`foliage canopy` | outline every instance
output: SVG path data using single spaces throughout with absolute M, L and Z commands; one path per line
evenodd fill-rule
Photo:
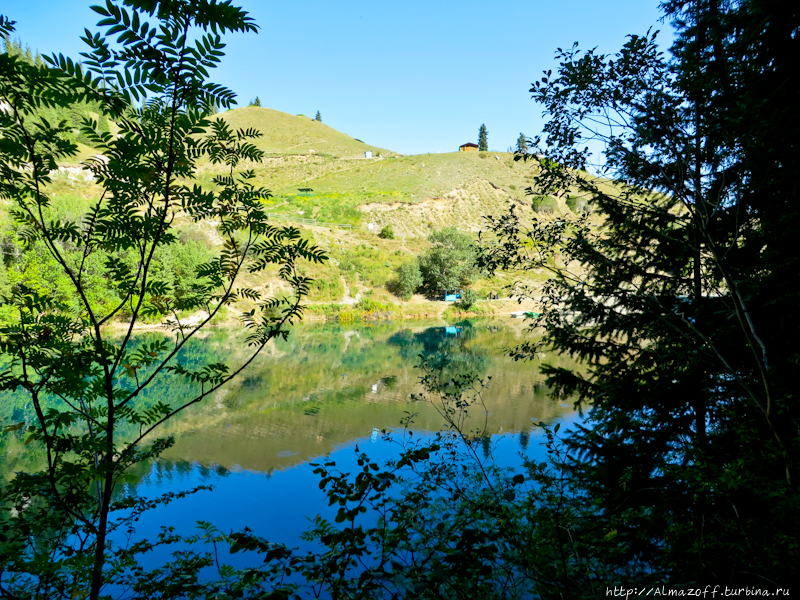
M 263 153 L 251 143 L 258 131 L 230 129 L 223 121 L 206 119 L 215 106 L 230 107 L 234 93 L 206 79 L 223 54 L 222 33 L 257 31 L 248 14 L 226 2 L 157 2 L 130 0 L 123 4 L 110 1 L 94 8 L 106 33 L 86 33 L 83 39 L 89 48 L 79 63 L 60 55 L 45 58 L 50 67 L 7 53 L 0 55 L 0 197 L 9 201 L 19 240 L 46 257 L 69 296 L 45 281 L 22 277 L 2 297 L 0 390 L 26 394 L 36 418 L 7 427 L 3 435 L 21 435 L 47 458 L 40 472 L 19 473 L 0 489 L 0 593 L 14 597 L 99 597 L 107 584 L 136 572 L 135 556 L 147 547 L 113 548 L 108 535 L 131 523 L 153 502 L 114 493 L 129 467 L 157 456 L 173 441 L 157 437 L 160 424 L 213 393 L 246 367 L 273 337 L 287 335 L 286 326 L 301 315 L 301 301 L 311 282 L 296 271 L 297 260 L 323 261 L 326 255 L 301 237 L 297 229 L 268 224 L 261 200 L 269 190 L 254 187 L 252 171 L 237 172 L 242 161 L 259 161 Z M 58 161 L 77 152 L 69 121 L 49 122 L 46 111 L 65 109 L 88 102 L 120 127 L 117 135 L 99 129 L 96 119 L 83 118 L 80 132 L 99 153 L 84 163 L 101 190 L 84 215 L 57 215 L 49 191 Z M 253 301 L 257 307 L 241 315 L 251 353 L 240 364 L 190 364 L 182 358 L 182 347 L 230 304 L 241 297 Z M 179 243 L 174 224 L 180 220 L 213 222 L 223 244 L 203 262 L 189 261 L 194 272 L 181 275 L 159 263 Z M 261 292 L 239 285 L 240 274 L 275 267 L 293 293 L 280 300 L 261 297 Z M 142 392 L 155 381 L 170 377 L 185 381 L 193 392 L 177 406 L 162 401 L 141 402 Z M 145 317 L 168 315 L 173 337 L 136 345 L 133 327 Z M 201 157 L 226 168 L 208 190 L 194 182 L 196 161 Z M 143 597 L 159 580 L 138 578 L 132 585 Z M 92 287 L 97 279 L 117 297 L 97 299 Z M 14 23 L 0 16 L 0 36 L 10 36 Z M 121 335 L 107 327 L 120 317 L 126 319 Z M 169 502 L 174 493 L 155 502 Z
M 544 344 L 582 358 L 591 368 L 589 376 L 551 368 L 550 381 L 562 395 L 574 394 L 593 407 L 587 422 L 569 440 L 579 457 L 574 474 L 614 527 L 620 568 L 641 562 L 641 571 L 663 581 L 724 581 L 751 585 L 792 581 L 800 533 L 796 510 L 800 445 L 795 341 L 800 331 L 797 289 L 789 284 L 796 276 L 798 256 L 790 241 L 798 233 L 796 137 L 800 133 L 789 55 L 797 50 L 798 13 L 774 1 L 675 0 L 664 5 L 679 30 L 669 59 L 660 54 L 654 33 L 631 37 L 620 52 L 612 56 L 572 48 L 558 51 L 559 69 L 545 74 L 530 90 L 551 118 L 534 145 L 538 165 L 533 193 L 544 195 L 580 195 L 602 217 L 602 228 L 592 227 L 587 217 L 537 222 L 526 230 L 515 213 L 489 220 L 502 243 L 486 252 L 486 262 L 494 268 L 544 268 L 554 273 L 543 299 Z M 604 164 L 593 164 L 588 138 L 605 142 Z M 518 349 L 520 357 L 536 351 L 536 343 Z M 614 178 L 612 188 L 592 171 Z
M 451 226 L 432 232 L 427 239 L 433 245 L 419 257 L 419 268 L 423 282 L 422 286 L 426 293 L 432 296 L 438 296 L 445 292 L 457 290 L 470 284 L 477 276 L 475 242 L 470 235 L 459 231 L 456 227 Z

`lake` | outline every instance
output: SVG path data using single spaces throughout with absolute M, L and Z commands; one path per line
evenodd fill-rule
M 408 413 L 414 413 L 412 429 L 417 435 L 430 435 L 446 426 L 443 418 L 431 403 L 411 400 L 412 394 L 420 393 L 420 356 L 448 354 L 455 372 L 467 370 L 491 379 L 482 394 L 483 406 L 473 406 L 467 428 L 479 431 L 482 452 L 503 465 L 521 465 L 521 456 L 538 456 L 543 453 L 536 423 L 570 422 L 576 418 L 570 404 L 552 401 L 538 368 L 542 361 L 567 366 L 568 360 L 553 354 L 530 361 L 514 361 L 505 351 L 528 338 L 523 322 L 510 319 L 499 321 L 465 321 L 453 324 L 436 321 L 371 322 L 360 324 L 305 324 L 293 328 L 288 341 L 274 340 L 241 378 L 211 398 L 174 419 L 165 431 L 177 439 L 158 461 L 140 467 L 127 489 L 146 497 L 212 484 L 214 491 L 201 491 L 145 514 L 137 526 L 136 538 L 151 537 L 165 524 L 186 535 L 196 532 L 196 520 L 207 520 L 224 532 L 250 527 L 257 535 L 293 546 L 300 545 L 299 534 L 309 526 L 309 519 L 317 515 L 333 518 L 310 462 L 329 456 L 343 471 L 355 469 L 355 445 L 368 452 L 372 459 L 382 463 L 398 455 L 400 422 Z M 205 333 L 184 351 L 182 359 L 189 364 L 223 360 L 233 365 L 244 356 L 245 347 L 238 332 L 216 328 Z M 179 381 L 165 378 L 147 392 L 142 401 L 170 396 L 175 400 L 187 392 Z M 150 554 L 148 560 L 157 565 L 172 549 Z M 163 334 L 154 332 L 139 335 L 141 342 Z M 383 429 L 391 434 L 384 440 Z

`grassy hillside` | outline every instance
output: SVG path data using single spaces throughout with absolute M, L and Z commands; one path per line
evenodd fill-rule
M 433 154 L 401 157 L 385 149 L 368 145 L 311 118 L 292 115 L 263 107 L 248 107 L 228 111 L 217 116 L 236 128 L 256 128 L 264 135 L 255 143 L 268 154 L 260 164 L 247 165 L 256 172 L 255 183 L 273 190 L 273 198 L 267 200 L 270 211 L 283 215 L 361 226 L 371 223 L 378 229 L 391 224 L 399 236 L 424 237 L 434 229 L 454 224 L 467 231 L 480 231 L 484 215 L 505 212 L 510 203 L 526 203 L 524 189 L 530 185 L 531 166 L 514 161 L 511 154 L 485 152 Z M 208 164 L 200 166 L 198 176 L 207 183 L 218 170 Z M 375 158 L 365 159 L 363 153 L 370 150 Z
M 306 179 L 283 186 L 273 186 L 275 197 L 270 200 L 270 208 L 276 212 L 315 218 L 322 221 L 351 223 L 355 225 L 374 223 L 378 229 L 390 223 L 399 235 L 424 237 L 432 230 L 447 225 L 455 225 L 466 231 L 479 231 L 484 215 L 507 211 L 509 203 L 526 204 L 524 189 L 530 185 L 531 166 L 513 161 L 512 155 L 504 153 L 463 153 L 455 152 L 355 161 L 339 161 L 341 168 L 315 173 L 309 168 Z M 314 192 L 299 192 L 300 187 L 311 188 Z
M 316 192 L 355 196 L 362 200 L 377 202 L 419 202 L 427 198 L 441 197 L 453 190 L 478 180 L 489 181 L 502 188 L 510 196 L 522 198 L 526 175 L 531 168 L 513 161 L 513 155 L 502 153 L 453 152 L 455 153 L 417 155 L 368 161 L 353 165 L 348 170 L 324 176 L 313 182 Z
M 344 319 L 360 318 L 362 314 L 437 315 L 445 308 L 438 302 L 426 302 L 419 296 L 410 304 L 395 304 L 396 298 L 386 290 L 398 266 L 421 254 L 429 245 L 426 238 L 431 231 L 454 224 L 463 231 L 476 232 L 483 228 L 483 216 L 507 213 L 510 204 L 528 205 L 518 212 L 528 218 L 534 214 L 524 191 L 532 182 L 532 165 L 514 161 L 511 154 L 491 152 L 454 153 L 402 156 L 364 143 L 312 119 L 260 107 L 233 109 L 218 116 L 235 128 L 255 128 L 264 134 L 256 144 L 267 153 L 261 162 L 244 166 L 255 171 L 255 184 L 273 189 L 273 197 L 263 200 L 272 214 L 320 221 L 355 225 L 354 229 L 331 229 L 319 226 L 306 227 L 305 235 L 324 248 L 332 260 L 323 265 L 303 265 L 304 273 L 315 279 L 309 299 L 319 304 L 311 311 L 316 315 Z M 89 174 L 72 162 L 55 175 L 49 191 L 62 211 L 75 219 L 101 193 Z M 220 243 L 211 223 L 177 222 L 182 242 L 208 247 Z M 283 291 L 275 272 L 249 276 L 248 284 L 273 296 Z M 479 280 L 473 285 L 482 297 L 502 292 L 502 287 L 517 278 L 508 273 L 500 280 Z M 206 186 L 222 168 L 202 161 L 198 166 L 197 176 Z M 391 225 L 397 238 L 393 240 L 381 239 L 377 234 L 384 225 Z M 542 284 L 544 273 L 525 273 L 524 278 L 533 285 Z M 508 313 L 519 308 L 500 304 L 486 310 Z M 551 203 L 556 215 L 570 211 L 564 202 Z M 7 218 L 0 218 L 5 237 L 13 229 Z M 94 154 L 92 148 L 80 146 L 80 159 Z M 374 159 L 363 158 L 367 150 L 373 151 Z M 364 226 L 374 224 L 372 231 Z
M 325 124 L 301 115 L 294 115 L 262 107 L 235 108 L 217 116 L 235 128 L 255 128 L 262 132 L 263 137 L 256 141 L 257 146 L 269 154 L 320 154 L 338 157 L 363 157 L 365 151 L 371 151 L 376 155 L 381 154 L 386 155 L 393 154 L 388 150 L 364 143 L 334 129 Z

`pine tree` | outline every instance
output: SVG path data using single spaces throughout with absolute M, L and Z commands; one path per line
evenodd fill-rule
M 23 53 L 21 41 L 19 38 L 12 40 L 9 35 L 3 38 L 4 42 L 4 52 L 10 56 L 22 57 L 24 53 Z
M 521 132 L 517 141 L 517 145 L 516 152 L 519 154 L 528 154 L 528 142 L 526 136 Z
M 316 113 L 315 120 L 319 122 L 322 122 L 320 111 L 317 111 Z
M 254 100 L 250 102 L 248 106 L 260 107 L 262 106 L 261 103 L 260 99 L 257 95 Z
M 800 334 L 797 237 L 800 232 L 797 183 L 800 94 L 792 83 L 800 17 L 795 9 L 773 0 L 673 0 L 664 4 L 678 31 L 670 60 L 661 56 L 654 35 L 633 36 L 615 57 L 572 48 L 560 52 L 561 65 L 530 90 L 549 116 L 533 189 L 542 196 L 581 194 L 603 217 L 603 233 L 593 229 L 587 219 L 538 222 L 526 230 L 513 213 L 492 223 L 506 243 L 491 250 L 496 265 L 550 269 L 554 276 L 543 298 L 545 342 L 560 351 L 583 358 L 586 372 L 549 368 L 549 381 L 559 392 L 592 401 L 591 417 L 568 441 L 583 460 L 575 465 L 588 497 L 597 500 L 605 516 L 595 531 L 614 531 L 619 569 L 640 562 L 643 571 L 667 579 L 694 581 L 722 579 L 742 585 L 791 580 L 800 539 L 800 520 L 797 514 L 800 453 L 796 339 Z M 605 141 L 604 175 L 615 181 L 614 187 L 598 180 L 584 139 Z
M 488 147 L 487 136 L 488 132 L 484 123 L 479 128 L 478 149 L 480 151 L 488 151 Z

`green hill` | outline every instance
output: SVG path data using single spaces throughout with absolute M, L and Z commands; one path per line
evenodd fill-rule
M 467 153 L 455 152 L 354 161 L 339 161 L 341 168 L 318 174 L 309 174 L 308 178 L 285 185 L 273 186 L 275 196 L 271 201 L 274 211 L 288 214 L 301 212 L 318 220 L 358 224 L 373 223 L 379 228 L 390 223 L 398 234 L 424 236 L 433 229 L 454 224 L 467 231 L 476 231 L 481 228 L 483 215 L 507 211 L 509 203 L 526 203 L 524 189 L 530 185 L 531 166 L 513 161 L 512 155 L 504 153 Z M 310 188 L 313 192 L 299 192 L 300 188 Z
M 269 211 L 282 223 L 288 218 L 304 227 L 306 235 L 324 248 L 332 260 L 322 265 L 304 264 L 302 271 L 315 279 L 309 300 L 320 303 L 313 311 L 346 319 L 353 302 L 367 298 L 377 306 L 392 306 L 395 299 L 386 287 L 397 267 L 428 248 L 427 236 L 431 231 L 452 225 L 473 234 L 483 228 L 483 216 L 507 213 L 509 204 L 531 204 L 524 191 L 531 183 L 533 166 L 514 160 L 511 154 L 492 152 L 463 152 L 401 156 L 380 147 L 368 145 L 313 119 L 260 107 L 233 109 L 217 116 L 236 128 L 256 128 L 264 135 L 255 142 L 266 154 L 261 162 L 242 165 L 255 173 L 253 184 L 271 189 L 274 196 L 263 199 Z M 48 188 L 57 205 L 76 219 L 100 193 L 89 174 L 76 165 L 63 165 Z M 181 243 L 196 242 L 202 245 L 217 245 L 219 240 L 210 224 L 178 221 Z M 282 293 L 283 286 L 274 273 L 267 272 L 247 277 L 245 284 L 261 289 L 271 295 Z M 498 280 L 479 280 L 474 287 L 485 297 L 513 280 L 514 274 Z M 200 160 L 197 178 L 207 186 L 224 168 Z M 397 239 L 381 239 L 377 234 L 385 225 L 391 225 Z M 411 312 L 434 315 L 443 309 L 426 305 Z M 562 201 L 551 206 L 558 214 L 570 211 Z M 7 237 L 11 232 L 12 225 L 5 217 L 0 224 Z M 80 160 L 94 153 L 92 148 L 81 146 Z M 328 228 L 324 223 L 349 224 L 352 229 Z M 531 272 L 524 277 L 532 281 L 542 277 Z M 531 209 L 518 211 L 526 218 L 532 216 Z M 372 151 L 374 158 L 365 158 L 366 151 Z M 517 310 L 503 306 L 500 310 Z
M 372 223 L 375 229 L 391 224 L 399 235 L 425 236 L 433 229 L 454 224 L 465 230 L 476 231 L 482 227 L 482 216 L 507 210 L 508 204 L 526 202 L 524 190 L 530 183 L 531 166 L 514 161 L 511 154 L 488 152 L 459 152 L 410 156 L 399 156 L 389 150 L 366 144 L 313 119 L 261 107 L 248 107 L 230 110 L 217 116 L 236 128 L 255 128 L 264 135 L 255 144 L 267 153 L 263 161 L 249 166 L 256 173 L 255 184 L 270 188 L 275 196 L 266 202 L 276 214 L 320 221 L 365 226 Z M 218 170 L 210 165 L 204 165 L 198 170 L 200 178 L 208 181 Z M 373 152 L 373 159 L 364 158 L 367 151 Z
M 367 144 L 338 131 L 325 124 L 301 115 L 294 115 L 267 108 L 251 106 L 233 109 L 217 116 L 235 128 L 254 128 L 262 132 L 263 137 L 256 141 L 257 146 L 269 154 L 283 155 L 288 154 L 320 154 L 338 157 L 363 157 L 365 151 L 372 151 L 376 156 L 381 153 L 385 156 L 392 153 L 388 150 Z

